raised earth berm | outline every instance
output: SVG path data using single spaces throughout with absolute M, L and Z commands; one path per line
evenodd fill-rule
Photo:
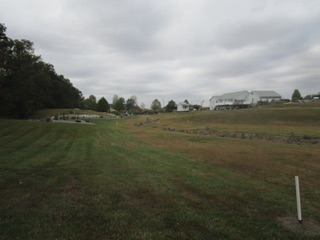
M 275 142 L 279 142 L 291 144 L 319 144 L 320 140 L 311 136 L 305 135 L 301 137 L 297 136 L 292 132 L 289 137 L 281 136 L 271 136 L 252 133 L 235 133 L 220 131 L 213 130 L 206 126 L 204 129 L 180 129 L 169 127 L 164 127 L 151 125 L 151 123 L 158 121 L 160 119 L 153 120 L 149 120 L 144 123 L 140 122 L 133 125 L 141 127 L 141 126 L 148 127 L 157 128 L 166 131 L 180 132 L 186 134 L 203 135 L 220 137 L 229 138 L 246 139 L 257 140 L 262 140 Z

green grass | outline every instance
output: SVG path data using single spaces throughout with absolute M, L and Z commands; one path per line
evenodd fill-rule
M 294 220 L 291 224 L 297 231 L 288 229 L 279 219 L 295 216 L 295 206 L 294 175 L 300 175 L 303 211 L 306 221 L 320 222 L 320 196 L 318 178 L 320 173 L 318 160 L 320 152 L 318 146 L 281 144 L 272 142 L 245 140 L 183 134 L 178 132 L 168 132 L 157 128 L 135 127 L 133 123 L 144 121 L 144 117 L 131 120 L 96 120 L 94 125 L 85 125 L 6 120 L 0 120 L 0 187 L 1 191 L 0 206 L 0 239 L 7 239 L 318 239 L 317 229 L 312 229 L 311 234 L 303 230 Z M 281 116 L 277 117 L 276 123 L 266 121 L 261 125 L 258 119 L 253 124 L 245 124 L 243 111 L 182 114 L 161 114 L 151 118 L 162 118 L 153 124 L 185 128 L 198 127 L 213 124 L 232 131 L 236 127 L 251 131 L 262 128 L 265 123 L 272 129 L 280 131 L 287 126 Z M 291 127 L 305 132 L 308 128 L 298 116 Z M 319 118 L 308 111 L 296 113 L 309 118 L 312 114 L 311 127 L 315 128 Z M 256 114 L 254 109 L 246 112 L 257 118 L 263 113 Z M 234 122 L 229 114 L 239 116 Z

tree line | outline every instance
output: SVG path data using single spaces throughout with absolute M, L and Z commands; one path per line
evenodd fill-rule
M 43 61 L 40 56 L 35 55 L 32 41 L 23 39 L 21 40 L 7 38 L 5 25 L 0 23 L 0 116 L 8 118 L 26 118 L 34 114 L 37 110 L 45 108 L 70 108 L 79 107 L 83 99 L 81 91 L 74 87 L 70 81 L 62 75 L 57 74 L 53 65 Z
M 299 90 L 297 89 L 295 89 L 292 95 L 291 100 L 293 102 L 302 101 L 300 100 L 305 100 L 309 101 L 311 100 L 315 100 L 319 101 L 320 93 L 320 92 L 319 92 L 315 94 L 309 94 L 304 97 L 303 98 Z
M 177 105 L 174 100 L 170 100 L 164 107 L 158 99 L 154 99 L 150 105 L 150 109 L 146 109 L 144 102 L 138 105 L 137 96 L 133 95 L 125 101 L 125 98 L 114 95 L 113 99 L 111 104 L 103 97 L 98 100 L 94 95 L 90 95 L 88 98 L 83 100 L 81 104 L 80 108 L 84 109 L 97 111 L 104 112 L 109 112 L 112 110 L 117 114 L 125 113 L 132 114 L 148 114 L 164 112 L 172 112 L 177 109 Z M 190 105 L 194 109 L 199 110 L 202 106 L 196 104 Z M 185 103 L 189 104 L 188 100 L 184 100 Z

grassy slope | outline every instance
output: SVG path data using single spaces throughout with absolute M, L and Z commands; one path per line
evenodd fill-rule
M 317 146 L 280 144 L 271 142 L 221 138 L 204 136 L 196 136 L 144 127 L 133 127 L 134 122 L 144 121 L 144 117 L 133 120 L 117 120 L 119 124 L 114 121 L 97 121 L 95 125 L 58 124 L 20 121 L 0 120 L 0 187 L 1 191 L 0 206 L 0 237 L 4 239 L 26 238 L 39 239 L 211 239 L 314 239 L 318 237 L 305 236 L 305 232 L 291 232 L 282 225 L 278 218 L 295 216 L 294 187 L 294 175 L 300 175 L 304 218 L 320 222 L 320 203 L 319 184 L 316 180 L 319 176 L 319 150 Z M 253 113 L 257 110 L 245 110 L 257 120 L 248 124 L 241 120 L 243 112 L 215 112 L 179 115 L 173 114 L 153 116 L 161 119 L 153 124 L 189 128 L 199 128 L 207 125 L 227 130 L 265 131 L 266 126 L 281 134 L 287 134 L 287 130 L 304 132 L 313 129 L 314 135 L 319 136 L 317 125 L 319 121 L 316 113 L 306 126 L 301 120 L 291 120 L 289 128 L 285 120 L 287 113 L 270 122 L 261 117 L 263 112 Z M 314 114 L 297 112 L 305 117 Z
M 298 136 L 308 135 L 320 138 L 320 130 L 319 126 L 320 120 L 320 105 L 315 105 L 319 107 L 305 107 L 301 108 L 291 107 L 282 107 L 285 105 L 279 105 L 279 107 L 256 108 L 231 111 L 221 111 L 194 113 L 178 113 L 167 115 L 163 117 L 160 115 L 151 117 L 151 119 L 162 119 L 152 125 L 159 126 L 175 127 L 179 129 L 203 129 L 206 127 L 220 131 L 237 132 L 249 132 L 270 135 L 290 136 L 291 132 L 293 132 Z

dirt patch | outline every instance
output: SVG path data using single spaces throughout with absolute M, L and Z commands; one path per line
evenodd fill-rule
M 320 236 L 320 223 L 312 219 L 306 218 L 304 218 L 302 223 L 300 224 L 298 221 L 296 216 L 287 216 L 285 217 L 279 217 L 278 219 L 281 224 L 286 228 L 291 231 L 298 234 L 301 234 L 312 237 L 316 236 Z

